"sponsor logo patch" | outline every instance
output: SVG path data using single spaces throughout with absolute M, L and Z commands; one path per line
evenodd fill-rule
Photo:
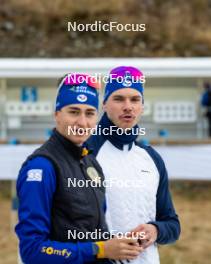
M 87 96 L 83 94 L 81 94 L 77 96 L 77 100 L 81 102 L 86 102 L 87 100 Z
M 27 177 L 26 181 L 37 181 L 41 182 L 42 180 L 42 174 L 43 170 L 39 169 L 32 169 L 27 172 Z
M 124 77 L 123 83 L 122 84 L 126 87 L 130 87 L 132 84 L 131 78 L 132 80 L 132 78 L 130 73 L 128 72 L 127 71 Z
M 66 257 L 64 258 L 69 258 L 71 254 L 71 252 L 66 249 L 61 249 L 63 250 L 57 249 L 52 248 L 54 247 L 42 247 L 42 248 L 41 252 L 46 254 L 49 255 L 56 255 Z

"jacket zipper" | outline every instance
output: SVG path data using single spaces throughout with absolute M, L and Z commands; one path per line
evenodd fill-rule
M 92 187 L 89 185 L 88 185 L 89 187 L 92 191 L 94 195 L 96 202 L 98 211 L 97 214 L 97 221 L 98 219 L 97 223 L 97 227 L 99 227 L 100 223 L 100 207 L 99 202 L 97 198 L 97 196 L 93 188 L 94 187 Z M 82 170 L 83 174 L 85 178 L 85 180 L 87 179 L 86 172 L 85 174 L 84 168 L 84 164 L 81 160 L 80 162 L 80 166 Z

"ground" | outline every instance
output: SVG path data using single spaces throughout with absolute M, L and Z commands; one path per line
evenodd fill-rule
M 175 245 L 161 246 L 159 248 L 161 259 L 161 264 L 210 264 L 211 254 L 210 248 L 211 242 L 211 221 L 210 223 L 211 215 L 211 183 L 201 183 L 197 182 L 193 183 L 188 182 L 184 183 L 180 183 L 176 182 L 171 185 L 175 206 L 180 217 L 182 227 L 182 231 L 180 239 Z M 1 214 L 0 221 L 0 264 L 17 264 L 17 240 L 14 233 L 11 230 L 10 221 L 11 217 L 10 213 L 11 204 L 9 199 L 4 197 L 0 197 L 0 210 Z

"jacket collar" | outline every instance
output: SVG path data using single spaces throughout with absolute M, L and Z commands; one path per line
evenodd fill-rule
M 130 150 L 132 148 L 133 144 L 139 135 L 133 134 L 129 135 L 124 133 L 120 135 L 121 134 L 118 134 L 116 130 L 118 129 L 118 127 L 114 125 L 110 119 L 108 117 L 106 113 L 104 113 L 99 123 L 99 127 L 101 126 L 102 130 L 104 128 L 108 128 L 112 126 L 115 128 L 113 130 L 112 128 L 112 133 L 108 135 L 103 134 L 104 137 L 108 140 L 117 148 L 121 150 L 124 150 L 124 146 L 127 145 L 128 145 L 128 150 Z M 138 127 L 139 128 L 137 124 L 133 127 L 135 131 Z
M 82 157 L 83 150 L 83 146 L 78 146 L 71 141 L 69 140 L 58 132 L 55 128 L 53 131 L 52 137 L 56 138 L 56 140 L 58 140 L 68 152 L 69 153 L 77 160 L 80 160 Z

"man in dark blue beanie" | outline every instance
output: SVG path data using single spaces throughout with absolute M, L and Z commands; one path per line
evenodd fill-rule
M 108 224 L 109 230 L 115 230 L 119 232 L 135 234 L 144 233 L 145 237 L 140 238 L 140 243 L 144 249 L 136 259 L 130 262 L 133 264 L 160 264 L 157 244 L 166 244 L 174 242 L 178 239 L 180 232 L 180 224 L 171 199 L 168 184 L 168 177 L 164 162 L 158 153 L 150 146 L 143 145 L 136 141 L 139 134 L 139 128 L 138 123 L 144 109 L 143 90 L 143 73 L 134 67 L 121 66 L 114 69 L 110 72 L 108 83 L 106 84 L 103 105 L 104 113 L 98 125 L 98 134 L 91 137 L 88 141 L 103 170 L 107 184 L 106 189 L 107 204 L 106 219 Z
M 56 100 L 55 116 L 56 126 L 51 137 L 39 148 L 27 158 L 20 170 L 17 182 L 17 192 L 19 200 L 19 222 L 15 229 L 20 242 L 20 252 L 23 262 L 27 264 L 82 264 L 86 263 L 95 264 L 105 264 L 110 263 L 108 259 L 126 259 L 131 260 L 138 256 L 142 248 L 138 246 L 137 239 L 119 238 L 110 239 L 105 218 L 105 188 L 103 184 L 104 176 L 102 170 L 94 157 L 90 155 L 88 150 L 83 148 L 83 144 L 90 134 L 86 129 L 91 129 L 95 127 L 97 119 L 98 99 L 98 84 L 93 82 L 90 76 L 80 74 L 66 75 L 60 83 Z M 68 130 L 69 126 L 76 129 L 69 134 Z

